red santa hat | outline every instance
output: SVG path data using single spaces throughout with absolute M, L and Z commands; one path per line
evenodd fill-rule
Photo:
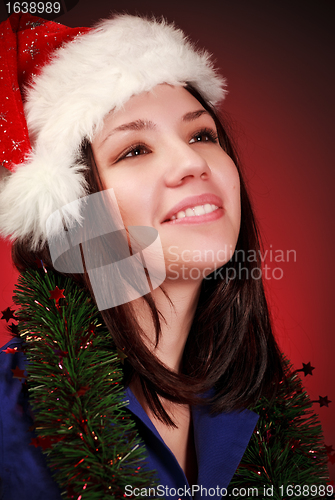
M 59 24 L 30 16 L 14 15 L 0 26 L 0 60 L 2 69 L 0 79 L 1 104 L 0 113 L 1 146 L 0 155 L 1 178 L 0 183 L 0 233 L 13 239 L 28 239 L 32 250 L 36 250 L 47 241 L 46 222 L 51 214 L 61 208 L 66 224 L 70 226 L 75 221 L 79 221 L 78 204 L 68 204 L 88 194 L 80 152 L 83 141 L 92 139 L 103 123 L 104 117 L 112 110 L 118 110 L 134 95 L 150 90 L 158 84 L 184 85 L 191 84 L 213 106 L 224 98 L 225 81 L 215 70 L 208 53 L 196 49 L 180 30 L 162 20 L 148 19 L 127 15 L 120 15 L 101 22 L 93 28 L 68 28 Z M 55 224 L 48 238 L 64 230 Z

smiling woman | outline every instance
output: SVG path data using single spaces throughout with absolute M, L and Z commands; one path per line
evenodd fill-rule
M 14 158 L 12 144 L 8 142 L 5 162 L 10 168 L 1 185 L 0 230 L 13 239 L 13 260 L 22 275 L 17 292 L 21 337 L 8 343 L 2 351 L 4 392 L 11 395 L 0 416 L 4 430 L 2 444 L 9 474 L 4 478 L 4 497 L 60 499 L 55 479 L 69 497 L 92 499 L 143 495 L 137 485 L 151 485 L 147 471 L 156 471 L 156 480 L 168 496 L 190 498 L 206 487 L 213 498 L 222 498 L 229 485 L 275 485 L 278 494 L 298 479 L 325 487 L 325 466 L 316 419 L 306 409 L 310 405 L 295 376 L 290 376 L 273 336 L 262 280 L 252 272 L 261 270 L 261 255 L 257 229 L 237 155 L 215 107 L 224 98 L 224 81 L 214 70 L 208 53 L 197 51 L 178 29 L 163 22 L 125 15 L 104 21 L 86 34 L 40 20 L 16 17 L 2 25 L 4 41 L 15 36 L 21 44 L 31 36 L 30 25 L 34 24 L 34 44 L 40 46 L 41 60 L 19 64 L 17 82 L 30 84 L 23 97 L 18 91 L 11 96 L 18 109 L 23 106 L 25 119 L 21 142 L 28 126 L 30 145 L 20 159 Z M 97 311 L 98 302 L 92 279 L 93 270 L 105 296 L 126 284 L 134 288 L 144 279 L 148 291 L 137 294 L 136 299 Z M 165 280 L 155 288 L 150 270 L 155 267 L 157 255 L 153 252 L 148 260 L 133 228 L 149 228 L 158 238 L 164 259 Z M 47 463 L 39 450 L 29 448 L 27 397 L 18 390 L 26 367 L 39 437 L 30 437 L 45 450 L 50 459 Z M 59 237 L 68 270 L 60 269 L 52 249 Z M 118 281 L 121 267 L 111 276 L 110 269 L 121 261 L 130 263 L 123 281 Z M 103 200 L 93 217 L 87 219 L 85 208 L 93 200 Z M 113 191 L 117 207 L 112 213 L 102 194 Z M 106 220 L 113 222 L 114 241 L 101 227 Z M 88 265 L 96 254 L 109 257 L 93 269 Z M 286 457 L 278 472 L 274 466 L 279 454 Z M 133 258 L 139 259 L 142 274 L 136 275 Z M 117 260 L 114 246 L 127 251 Z M 25 410 L 18 416 L 16 409 L 19 401 Z M 55 476 L 49 474 L 47 464 L 55 466 Z M 251 251 L 256 258 L 240 262 Z M 241 262 L 248 273 L 237 274 Z M 19 460 L 13 451 L 19 441 Z M 134 441 L 133 425 L 141 441 Z M 81 262 L 68 260 L 74 254 Z
M 200 103 L 185 88 L 161 84 L 151 91 L 131 97 L 122 110 L 108 116 L 102 129 L 92 142 L 92 149 L 103 188 L 113 188 L 126 227 L 138 225 L 155 227 L 159 233 L 163 248 L 166 264 L 170 262 L 169 249 L 170 245 L 177 245 L 181 254 L 185 249 L 196 248 L 204 253 L 210 247 L 216 255 L 222 248 L 235 248 L 238 237 L 240 224 L 240 206 L 239 175 L 235 164 L 220 145 L 214 120 L 205 109 L 199 109 Z M 212 261 L 210 273 L 219 262 Z M 208 264 L 204 257 L 201 262 Z M 232 255 L 227 255 L 228 262 Z

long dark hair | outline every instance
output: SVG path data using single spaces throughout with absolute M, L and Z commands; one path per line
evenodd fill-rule
M 128 385 L 134 376 L 138 378 L 148 404 L 157 417 L 169 425 L 175 425 L 164 409 L 158 396 L 162 396 L 176 403 L 191 404 L 209 402 L 213 412 L 231 411 L 253 405 L 262 394 L 273 398 L 283 375 L 281 356 L 273 334 L 263 284 L 261 279 L 260 238 L 235 148 L 223 124 L 223 120 L 191 85 L 185 87 L 213 117 L 217 128 L 220 145 L 233 160 L 240 174 L 241 206 L 242 211 L 240 232 L 235 252 L 231 260 L 203 281 L 198 304 L 183 355 L 182 373 L 176 373 L 166 368 L 146 346 L 142 339 L 144 333 L 139 326 L 131 302 L 101 312 L 104 322 L 112 334 L 117 347 L 127 355 L 124 366 L 124 383 Z M 12 251 L 13 261 L 19 271 L 37 266 L 36 259 L 42 259 L 45 265 L 53 268 L 47 244 L 41 251 L 33 253 L 27 250 L 25 242 L 15 241 Z M 91 194 L 103 189 L 90 144 L 85 142 L 82 149 L 84 162 L 88 165 L 85 175 Z M 143 297 L 150 309 L 158 343 L 161 330 L 161 318 L 150 293 Z M 93 294 L 87 273 L 71 276 Z M 243 259 L 249 250 L 253 252 L 254 259 Z M 200 396 L 214 388 L 206 398 Z

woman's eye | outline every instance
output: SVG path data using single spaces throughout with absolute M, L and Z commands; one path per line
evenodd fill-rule
M 146 146 L 142 145 L 136 145 L 125 152 L 119 159 L 120 160 L 125 158 L 129 158 L 139 156 L 144 154 L 148 154 L 150 152 L 149 150 Z
M 216 133 L 212 130 L 206 130 L 208 129 L 197 132 L 194 136 L 193 136 L 189 142 L 191 143 L 202 142 L 208 142 L 217 143 L 218 141 L 218 137 Z

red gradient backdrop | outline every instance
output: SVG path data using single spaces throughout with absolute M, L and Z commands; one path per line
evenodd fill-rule
M 334 16 L 333 2 L 319 1 L 285 1 L 223 0 L 219 3 L 186 0 L 182 2 L 174 0 L 160 4 L 152 0 L 128 0 L 100 1 L 80 0 L 75 8 L 56 20 L 70 26 L 88 25 L 111 12 L 123 12 L 162 15 L 182 28 L 194 40 L 214 54 L 218 65 L 228 81 L 230 92 L 223 106 L 232 119 L 234 135 L 240 149 L 250 190 L 268 253 L 267 259 L 268 277 L 266 285 L 276 333 L 281 347 L 297 369 L 309 361 L 315 369 L 312 376 L 301 376 L 312 400 L 327 396 L 331 402 L 328 407 L 313 404 L 322 422 L 326 445 L 335 447 L 335 432 L 333 426 L 335 411 L 334 367 L 333 362 L 335 343 L 333 332 L 334 237 L 333 233 L 334 199 L 333 191 L 335 173 L 333 153 L 334 81 L 334 31 L 332 23 Z M 12 287 L 17 276 L 9 261 L 9 246 L 1 242 L 0 255 L 3 266 L 0 290 L 0 311 L 11 305 Z M 5 321 L 0 321 L 0 332 L 4 342 L 7 334 Z M 329 464 L 331 479 L 335 480 L 335 465 Z

